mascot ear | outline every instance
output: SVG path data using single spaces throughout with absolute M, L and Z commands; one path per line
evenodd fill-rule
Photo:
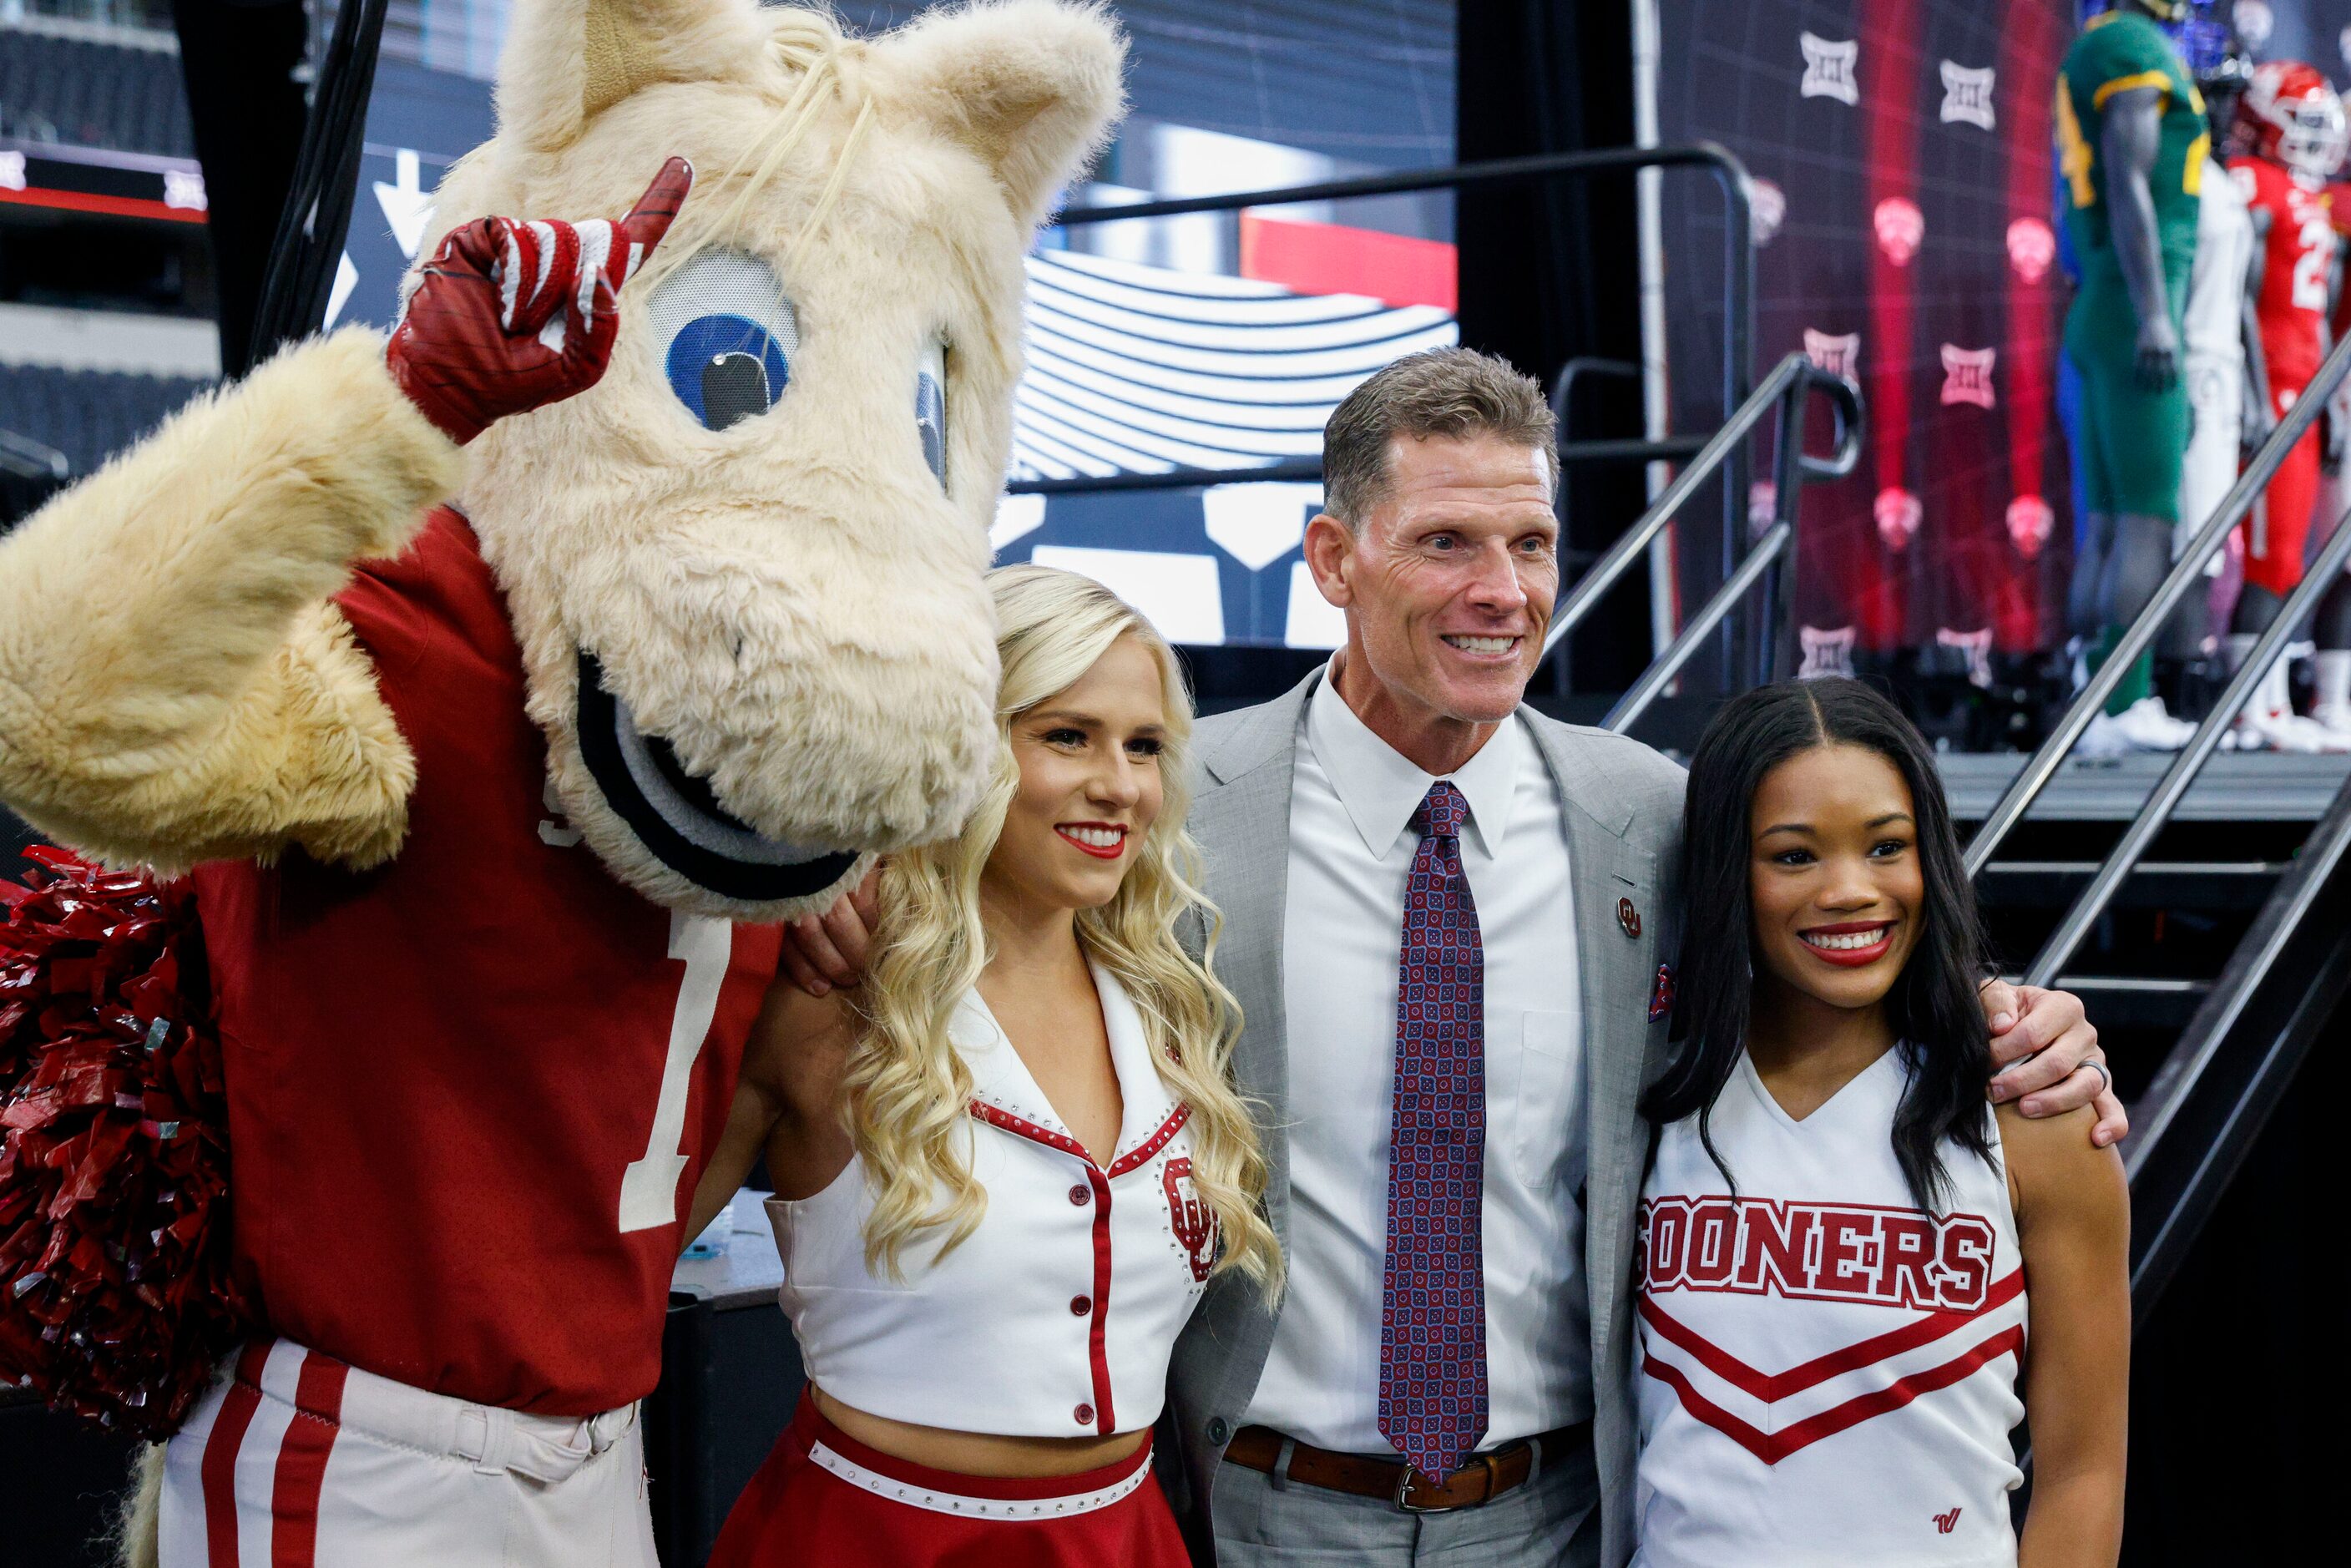
M 1001 0 L 934 14 L 876 41 L 874 63 L 892 78 L 904 102 L 971 150 L 992 169 L 1024 227 L 1040 222 L 1051 199 L 1090 157 L 1124 106 L 1121 81 L 1125 43 L 1115 22 L 1099 5 L 1062 4 L 1055 0 Z
M 500 62 L 496 94 L 499 130 L 537 152 L 559 152 L 573 141 L 594 115 L 653 83 L 755 79 L 768 32 L 755 0 L 517 0 Z

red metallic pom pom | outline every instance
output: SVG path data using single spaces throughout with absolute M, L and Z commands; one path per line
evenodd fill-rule
M 157 1440 L 172 1433 L 250 1322 L 249 1301 L 230 1271 L 226 1103 L 201 936 L 189 890 L 138 873 L 109 873 L 57 849 L 35 848 L 26 883 L 0 883 L 0 1378 L 37 1390 L 52 1406 Z

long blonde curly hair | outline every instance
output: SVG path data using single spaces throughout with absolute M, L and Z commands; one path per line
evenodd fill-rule
M 1116 977 L 1140 1012 L 1161 1080 L 1190 1111 L 1192 1181 L 1223 1233 L 1217 1270 L 1238 1268 L 1272 1293 L 1282 1275 L 1278 1241 L 1259 1210 L 1267 1168 L 1247 1107 L 1228 1079 L 1241 1009 L 1210 968 L 1219 915 L 1198 890 L 1199 850 L 1186 831 L 1191 702 L 1171 648 L 1137 612 L 1092 579 L 1047 568 L 1014 565 L 989 572 L 1002 672 L 997 711 L 1001 740 L 988 792 L 958 839 L 891 857 L 880 877 L 877 954 L 855 998 L 863 1023 L 845 1070 L 846 1124 L 875 1195 L 864 1236 L 867 1264 L 901 1278 L 904 1251 L 925 1232 L 939 1232 L 938 1257 L 970 1236 L 984 1213 L 987 1194 L 970 1170 L 969 1147 L 974 1078 L 949 1040 L 949 1020 L 992 956 L 978 903 L 980 880 L 1019 783 L 1009 735 L 1018 717 L 1076 683 L 1120 637 L 1134 637 L 1153 653 L 1162 674 L 1165 727 L 1160 762 L 1165 800 L 1112 901 L 1077 913 L 1077 935 L 1088 956 Z M 1207 953 L 1196 961 L 1175 938 L 1178 919 L 1196 910 L 1208 933 Z

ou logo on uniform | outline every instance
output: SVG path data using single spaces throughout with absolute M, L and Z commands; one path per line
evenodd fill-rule
M 1181 1156 L 1168 1160 L 1163 1171 L 1163 1188 L 1168 1205 L 1172 1230 L 1178 1243 L 1184 1248 L 1194 1281 L 1206 1281 L 1213 1267 L 1221 1235 L 1215 1212 L 1200 1200 L 1191 1182 L 1192 1161 Z

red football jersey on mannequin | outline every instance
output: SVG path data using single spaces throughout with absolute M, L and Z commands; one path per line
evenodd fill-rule
M 2247 196 L 2251 210 L 2270 214 L 2257 308 L 2267 370 L 2273 389 L 2305 387 L 2323 358 L 2330 268 L 2336 241 L 2325 193 L 2307 189 L 2284 168 L 2261 158 L 2242 156 L 2230 160 L 2229 167 Z
M 662 1322 L 685 1204 L 726 1120 L 747 1033 L 778 964 L 778 929 L 673 915 L 618 883 L 549 801 L 544 738 L 524 712 L 524 678 L 504 602 L 464 517 L 443 508 L 398 561 L 368 563 L 339 598 L 419 765 L 404 846 L 388 865 L 357 874 L 291 853 L 277 866 L 217 862 L 194 873 L 226 1062 L 236 1257 L 254 1281 L 268 1329 L 364 1370 L 438 1394 L 547 1415 L 590 1415 L 643 1396 L 658 1378 Z

